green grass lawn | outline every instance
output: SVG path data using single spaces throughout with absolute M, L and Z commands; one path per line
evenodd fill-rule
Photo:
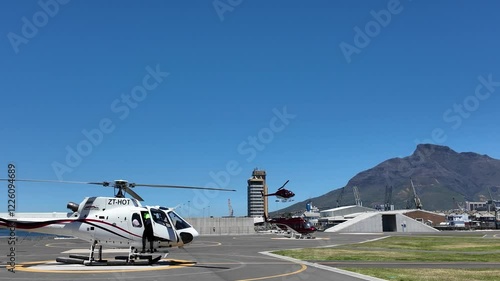
M 382 269 L 376 268 L 341 268 L 343 269 L 387 280 L 400 281 L 496 281 L 500 280 L 500 269 L 462 269 L 464 270 L 456 269 L 424 269 L 420 268 L 416 269 L 402 269 L 386 268 Z
M 371 248 L 376 248 L 409 250 L 448 251 L 458 251 L 462 252 L 481 251 L 500 251 L 500 239 L 486 239 L 474 236 L 470 237 L 430 236 L 419 237 L 397 236 L 367 243 L 363 243 L 349 246 L 351 248 L 362 248 L 366 247 Z
M 500 239 L 486 239 L 478 237 L 408 236 L 395 236 L 380 240 L 364 243 L 327 248 L 322 248 L 276 251 L 275 254 L 284 255 L 303 260 L 322 261 L 376 261 L 389 262 L 393 261 L 406 262 L 478 262 L 486 263 L 500 262 Z M 454 269 L 405 269 L 383 268 L 349 268 L 349 270 L 388 280 L 409 281 L 424 281 L 441 280 L 446 281 L 473 280 L 496 281 L 500 280 L 500 269 L 464 269 L 460 270 Z

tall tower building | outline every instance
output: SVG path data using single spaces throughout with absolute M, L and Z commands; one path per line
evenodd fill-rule
M 258 217 L 267 216 L 268 212 L 268 201 L 267 197 L 264 197 L 262 193 L 267 194 L 266 173 L 264 170 L 259 170 L 255 168 L 252 174 L 252 177 L 248 179 L 248 217 Z

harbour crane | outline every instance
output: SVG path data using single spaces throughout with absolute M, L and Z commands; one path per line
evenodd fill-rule
M 354 195 L 355 203 L 358 206 L 362 206 L 362 202 L 360 196 L 359 190 L 357 186 L 354 186 L 352 187 Z M 337 207 L 340 207 L 342 203 L 343 196 L 345 192 L 346 188 L 346 186 L 343 186 L 341 190 L 336 202 L 337 203 Z
M 357 186 L 353 186 L 354 197 L 355 199 L 355 204 L 358 206 L 362 206 L 362 202 L 360 196 L 359 191 Z
M 454 203 L 457 207 L 460 212 L 464 212 L 465 210 L 463 202 L 459 202 L 454 198 L 456 197 L 453 197 L 453 201 Z
M 337 199 L 337 207 L 340 207 L 342 200 L 345 188 L 345 187 L 346 186 L 342 187 L 341 191 Z
M 390 186 L 386 185 L 385 192 L 384 209 L 384 211 L 388 211 L 391 210 L 392 200 L 392 186 Z
M 423 207 L 423 206 L 420 199 L 417 194 L 412 180 L 410 177 L 410 180 L 413 192 L 413 198 L 415 205 L 416 209 L 422 209 Z
M 232 207 L 230 199 L 228 199 L 228 205 L 229 213 L 229 217 L 233 217 L 234 215 L 234 211 Z

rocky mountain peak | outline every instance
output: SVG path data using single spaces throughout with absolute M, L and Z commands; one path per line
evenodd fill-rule
M 352 187 L 357 185 L 364 206 L 370 207 L 384 203 L 384 198 L 386 186 L 392 186 L 392 201 L 396 208 L 404 208 L 413 194 L 410 183 L 410 177 L 413 181 L 418 195 L 422 201 L 425 209 L 430 210 L 444 210 L 456 207 L 453 198 L 458 201 L 479 201 L 489 197 L 488 188 L 500 186 L 500 160 L 472 152 L 463 152 L 459 153 L 446 146 L 430 144 L 419 144 L 412 155 L 401 158 L 391 158 L 369 169 L 360 172 L 349 180 L 344 189 L 342 205 L 354 204 L 354 199 Z M 313 203 L 321 209 L 337 207 L 336 203 L 342 188 L 328 190 L 326 194 L 312 199 Z M 305 204 L 305 200 L 280 211 L 283 212 L 302 209 Z M 497 192 L 492 195 L 496 200 L 500 200 L 500 187 Z

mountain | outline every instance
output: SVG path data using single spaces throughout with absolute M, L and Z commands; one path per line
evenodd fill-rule
M 458 208 L 455 202 L 474 201 L 485 201 L 490 199 L 488 187 L 494 199 L 500 199 L 500 160 L 471 152 L 458 153 L 448 147 L 429 144 L 419 144 L 412 155 L 402 158 L 393 158 L 385 161 L 370 169 L 361 172 L 349 180 L 344 190 L 340 205 L 355 205 L 353 186 L 357 186 L 363 206 L 370 207 L 384 204 L 386 186 L 392 186 L 392 201 L 396 209 L 406 208 L 408 199 L 413 203 L 413 191 L 411 187 L 410 178 L 412 179 L 417 194 L 420 198 L 424 209 L 434 211 Z M 337 201 L 342 190 L 341 188 L 329 192 L 321 196 L 300 202 L 281 210 L 275 211 L 270 215 L 294 212 L 304 210 L 307 202 L 311 201 L 322 210 L 337 207 Z M 294 192 L 299 193 L 299 189 Z

